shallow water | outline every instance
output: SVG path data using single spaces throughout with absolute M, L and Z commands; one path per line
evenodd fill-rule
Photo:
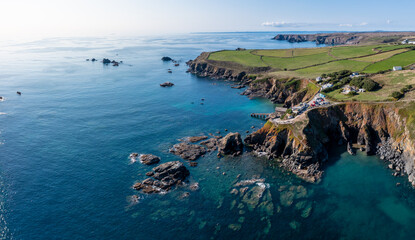
M 138 193 L 130 187 L 137 181 L 145 179 L 145 174 L 152 168 L 138 163 L 131 164 L 127 157 L 131 152 L 150 153 L 160 156 L 163 162 L 181 159 L 169 153 L 168 149 L 181 137 L 212 133 L 226 129 L 243 133 L 253 126 L 259 127 L 265 122 L 248 117 L 251 112 L 271 112 L 274 105 L 263 99 L 250 100 L 238 94 L 244 90 L 230 89 L 229 83 L 196 77 L 186 73 L 185 61 L 195 58 L 201 52 L 221 49 L 315 47 L 312 43 L 293 44 L 271 41 L 272 33 L 217 33 L 135 38 L 51 39 L 21 43 L 2 43 L 0 50 L 0 95 L 7 99 L 0 103 L 0 119 L 0 239 L 79 239 L 88 238 L 111 239 L 167 239 L 171 238 L 190 239 L 227 239 L 231 238 L 250 239 L 294 238 L 301 239 L 391 239 L 414 238 L 410 224 L 414 219 L 415 194 L 403 178 L 394 178 L 384 163 L 377 158 L 361 155 L 351 157 L 341 149 L 332 152 L 331 163 L 319 185 L 307 184 L 274 166 L 272 162 L 247 154 L 241 157 L 218 159 L 214 153 L 198 160 L 199 166 L 190 169 L 190 183 L 198 182 L 200 187 L 196 192 L 183 187 L 164 195 L 141 196 L 139 203 L 132 203 L 129 197 Z M 249 185 L 247 191 L 264 191 L 256 207 L 254 198 L 245 199 L 230 193 L 237 182 L 258 177 L 264 181 Z M 118 68 L 84 60 L 93 57 L 100 59 L 104 57 L 125 61 Z M 163 56 L 170 56 L 181 61 L 179 68 L 159 60 Z M 167 81 L 175 83 L 173 88 L 160 88 L 158 84 Z M 190 192 L 189 198 L 181 199 L 183 192 Z M 15 95 L 15 91 L 22 91 L 22 96 Z M 168 68 L 174 69 L 172 74 L 167 73 Z M 403 184 L 396 188 L 397 181 Z M 199 104 L 205 98 L 204 105 Z

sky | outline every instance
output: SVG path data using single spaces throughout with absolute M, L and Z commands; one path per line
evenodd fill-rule
M 101 36 L 112 35 L 125 36 L 158 35 L 197 32 L 271 31 L 279 32 L 290 31 L 353 31 L 394 30 L 407 31 L 415 30 L 413 15 L 415 1 L 403 0 L 398 2 L 381 0 L 374 1 L 362 0 L 332 1 L 324 0 L 251 0 L 209 0 L 205 1 L 197 0 L 0 0 L 0 39 L 19 37 L 32 37 Z

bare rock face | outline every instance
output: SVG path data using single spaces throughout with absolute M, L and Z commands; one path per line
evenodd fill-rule
M 235 156 L 241 155 L 243 151 L 243 145 L 244 147 L 241 137 L 242 136 L 238 133 L 229 133 L 223 138 L 218 142 L 218 156 L 230 155 Z
M 208 139 L 208 137 L 206 136 L 194 136 L 192 137 L 188 137 L 187 140 L 192 143 L 194 143 L 204 140 Z
M 209 152 L 215 151 L 217 149 L 218 141 L 216 138 L 211 138 L 207 140 L 200 143 L 200 144 L 205 146 Z
M 170 151 L 172 153 L 183 158 L 183 159 L 193 161 L 198 159 L 198 158 L 206 153 L 206 149 L 203 147 L 199 145 L 191 144 L 183 142 L 182 143 L 176 144 L 173 147 Z
M 182 183 L 190 174 L 187 168 L 181 162 L 177 161 L 171 161 L 173 162 L 168 162 L 160 165 L 152 169 L 154 174 L 149 174 L 153 178 L 148 178 L 141 182 L 134 184 L 133 188 L 137 190 L 147 194 L 164 192 L 169 191 L 173 187 Z
M 155 164 L 159 162 L 160 162 L 160 158 L 159 157 L 152 154 L 143 154 L 141 155 L 140 156 L 140 160 L 142 164 L 149 165 Z

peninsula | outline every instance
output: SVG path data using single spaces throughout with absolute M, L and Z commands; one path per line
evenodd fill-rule
M 414 89 L 415 83 L 415 47 L 411 44 L 402 44 L 412 33 L 362 33 L 357 35 L 343 33 L 356 41 L 354 46 L 335 46 L 316 48 L 265 50 L 257 49 L 250 50 L 242 49 L 202 53 L 197 59 L 188 62 L 189 71 L 199 76 L 226 80 L 247 88 L 242 94 L 252 98 L 259 97 L 267 98 L 274 102 L 283 104 L 287 109 L 285 113 L 271 114 L 262 128 L 246 137 L 244 141 L 255 152 L 275 161 L 283 168 L 310 182 L 316 182 L 320 180 L 328 161 L 328 149 L 333 145 L 342 145 L 352 156 L 357 149 L 369 155 L 377 155 L 388 164 L 395 176 L 406 175 L 415 187 L 415 93 Z M 369 36 L 382 38 L 386 43 L 360 44 L 369 40 Z M 279 36 L 275 39 L 290 41 L 291 37 L 287 38 Z M 352 43 L 340 39 L 336 43 Z M 316 38 L 304 38 L 310 42 Z M 392 36 L 393 41 L 384 40 Z
M 293 43 L 296 42 L 303 42 L 310 41 L 315 42 L 318 44 L 339 45 L 340 44 L 375 44 L 390 43 L 398 41 L 404 38 L 409 38 L 415 36 L 415 32 L 384 32 L 340 32 L 330 33 L 308 34 L 279 34 L 272 39 L 279 40 L 285 40 Z

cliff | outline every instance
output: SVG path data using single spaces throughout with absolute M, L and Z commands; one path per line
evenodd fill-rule
M 251 98 L 261 97 L 266 98 L 270 100 L 275 103 L 283 103 L 285 107 L 289 107 L 293 106 L 310 99 L 318 92 L 319 88 L 308 80 L 298 79 L 293 78 L 289 79 L 265 78 L 263 79 L 257 79 L 249 83 L 248 89 L 243 92 L 242 95 L 245 95 Z
M 287 169 L 306 181 L 315 182 L 321 178 L 325 166 L 328 162 L 328 156 L 327 149 L 334 144 L 347 145 L 349 149 L 352 144 L 359 144 L 368 155 L 376 154 L 390 163 L 389 167 L 395 170 L 395 175 L 407 174 L 410 181 L 415 185 L 415 173 L 414 162 L 415 152 L 411 126 L 407 121 L 412 121 L 414 116 L 404 111 L 408 106 L 398 106 L 394 104 L 347 103 L 326 108 L 314 109 L 298 117 L 294 123 L 289 125 L 283 125 L 269 121 L 260 130 L 247 136 L 245 143 L 257 152 L 261 152 L 271 159 L 277 159 L 281 167 Z M 414 108 L 413 103 L 410 107 Z
M 316 42 L 316 44 L 338 45 L 347 44 L 355 44 L 378 43 L 386 43 L 399 41 L 403 37 L 415 35 L 415 32 L 349 32 L 345 33 L 332 33 L 310 34 L 279 34 L 272 39 L 278 40 L 282 40 L 292 42 L 304 42 L 309 41 Z
M 264 73 L 270 70 L 270 67 L 248 67 L 232 62 L 224 62 L 220 61 L 208 60 L 210 52 L 204 52 L 195 59 L 196 60 L 191 60 L 186 63 L 189 67 L 188 72 L 189 72 L 201 77 L 208 77 L 216 79 L 224 79 L 234 81 L 248 82 L 249 78 L 249 74 L 253 74 Z
M 188 61 L 187 64 L 189 67 L 188 72 L 192 73 L 200 77 L 209 77 L 213 79 L 221 79 L 235 82 L 241 86 L 247 87 L 247 90 L 240 94 L 253 98 L 261 97 L 266 98 L 275 103 L 283 103 L 285 107 L 296 105 L 311 98 L 317 93 L 319 88 L 308 80 L 291 78 L 278 79 L 271 77 L 261 77 L 261 75 L 265 75 L 271 69 L 268 67 L 246 67 L 233 62 L 222 62 L 210 60 L 208 58 L 210 53 L 204 52 L 194 60 Z

